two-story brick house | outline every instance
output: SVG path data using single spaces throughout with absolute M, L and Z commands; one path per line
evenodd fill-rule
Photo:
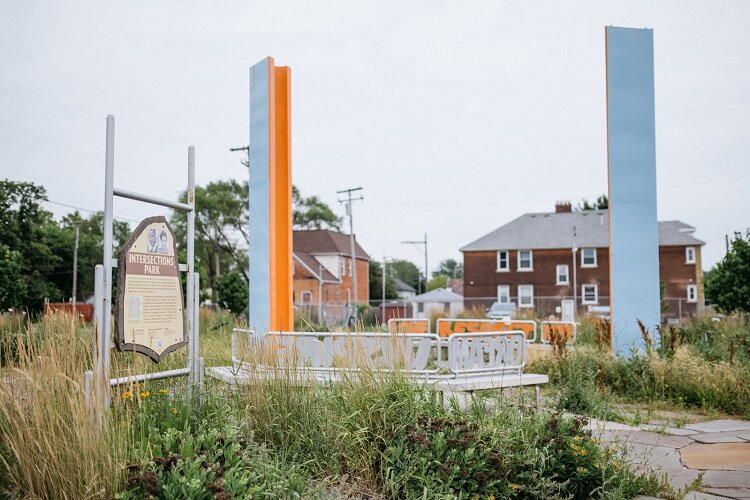
M 343 306 L 354 302 L 353 271 L 349 235 L 330 230 L 295 230 L 293 234 L 293 302 L 297 305 L 323 304 L 329 306 Z M 358 303 L 369 303 L 369 256 L 355 240 L 355 247 Z
M 565 301 L 574 301 L 577 311 L 584 311 L 590 306 L 609 306 L 609 219 L 607 210 L 573 212 L 569 203 L 557 203 L 555 212 L 525 214 L 461 248 L 464 258 L 464 287 L 465 307 L 485 307 L 494 301 L 515 303 L 519 309 L 534 309 L 540 315 L 556 314 Z M 701 310 L 704 302 L 701 263 L 701 248 L 704 243 L 693 236 L 695 228 L 679 221 L 659 222 L 659 246 L 660 278 L 664 288 L 664 319 L 688 317 Z

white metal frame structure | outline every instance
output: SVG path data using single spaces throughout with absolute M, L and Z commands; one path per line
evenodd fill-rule
M 114 137 L 115 123 L 114 116 L 108 114 L 106 125 L 106 148 L 103 247 L 103 263 L 95 267 L 95 296 L 94 309 L 95 343 L 93 347 L 94 361 L 94 370 L 85 372 L 84 386 L 87 401 L 92 402 L 92 395 L 96 397 L 96 411 L 104 411 L 109 407 L 110 389 L 119 385 L 184 376 L 188 376 L 188 388 L 191 393 L 203 386 L 204 359 L 200 357 L 199 326 L 199 277 L 194 268 L 195 198 L 195 151 L 192 145 L 188 147 L 188 171 L 187 204 L 115 188 L 113 184 L 114 178 Z M 185 305 L 187 348 L 187 364 L 184 368 L 109 379 L 112 336 L 111 309 L 112 305 L 113 270 L 118 264 L 117 260 L 112 258 L 113 236 L 113 202 L 114 196 L 130 199 L 183 211 L 187 213 L 187 262 L 179 265 L 179 272 L 186 272 L 187 287 Z

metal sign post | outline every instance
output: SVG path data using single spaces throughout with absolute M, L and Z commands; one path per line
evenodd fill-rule
M 107 115 L 106 142 L 103 257 L 103 263 L 95 268 L 95 292 L 94 315 L 95 321 L 94 370 L 85 373 L 84 386 L 87 401 L 95 405 L 96 415 L 100 420 L 109 406 L 111 388 L 125 384 L 183 376 L 188 376 L 188 387 L 191 394 L 202 388 L 204 362 L 200 355 L 199 330 L 199 277 L 194 268 L 195 198 L 195 162 L 193 145 L 188 147 L 188 176 L 187 203 L 162 199 L 147 195 L 114 188 L 114 115 Z M 187 343 L 187 364 L 185 368 L 110 379 L 110 357 L 112 338 L 112 271 L 119 263 L 112 259 L 113 237 L 113 196 L 131 199 L 187 212 L 187 263 L 178 265 L 179 272 L 185 272 L 187 284 L 184 308 Z

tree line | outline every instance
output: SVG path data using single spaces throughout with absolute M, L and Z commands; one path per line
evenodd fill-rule
M 85 217 L 77 210 L 56 220 L 41 204 L 48 200 L 44 187 L 32 183 L 0 180 L 0 311 L 22 310 L 34 315 L 41 311 L 45 299 L 55 302 L 70 300 L 73 280 L 73 259 L 75 232 L 78 227 L 78 301 L 84 301 L 94 288 L 94 265 L 101 263 L 103 243 L 103 212 L 95 212 Z M 202 300 L 209 299 L 239 314 L 247 306 L 248 183 L 221 179 L 196 188 L 196 229 L 195 248 L 196 270 L 202 275 Z M 725 257 L 705 275 L 705 297 L 723 312 L 750 311 L 750 235 L 737 233 Z M 418 266 L 407 260 L 388 260 L 385 275 L 387 300 L 397 298 L 396 279 L 400 280 L 415 289 L 428 290 L 447 285 L 449 278 L 462 278 L 462 264 L 452 259 L 442 260 L 428 282 Z M 340 229 L 343 220 L 317 196 L 302 196 L 296 186 L 293 190 L 293 224 L 295 229 Z M 177 240 L 181 260 L 185 259 L 186 215 L 177 211 L 169 218 Z M 383 271 L 381 263 L 374 260 L 370 263 L 370 296 L 377 301 L 382 297 Z M 113 231 L 113 251 L 115 255 L 132 230 L 127 222 L 115 220 Z M 607 206 L 603 196 L 594 203 L 583 201 L 579 209 Z M 188 198 L 183 191 L 181 201 Z

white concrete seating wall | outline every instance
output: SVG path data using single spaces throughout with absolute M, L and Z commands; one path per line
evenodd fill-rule
M 462 333 L 452 335 L 447 339 L 448 353 L 448 367 L 455 375 L 479 373 L 516 373 L 521 374 L 526 360 L 526 335 L 520 331 L 504 331 L 502 332 Z
M 268 352 L 276 350 L 275 361 L 278 367 L 294 367 L 298 369 L 322 372 L 359 370 L 363 368 L 374 370 L 400 370 L 406 373 L 428 375 L 438 373 L 438 360 L 441 347 L 438 336 L 434 334 L 387 334 L 376 332 L 359 332 L 355 334 L 332 332 L 270 332 L 256 342 L 259 348 Z M 238 349 L 238 336 L 246 337 L 250 346 L 253 334 L 250 330 L 233 329 L 232 358 L 236 369 L 246 369 Z

